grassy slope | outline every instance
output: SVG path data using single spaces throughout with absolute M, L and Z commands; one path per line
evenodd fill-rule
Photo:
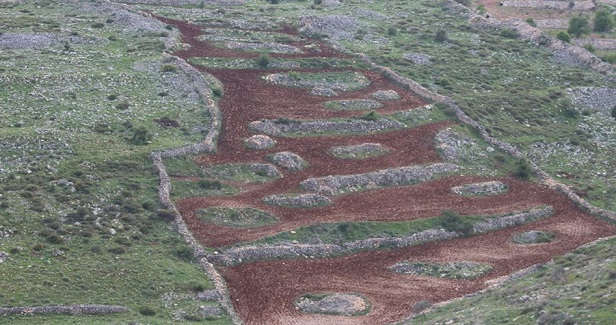
M 613 324 L 616 283 L 614 282 L 616 265 L 615 253 L 616 239 L 610 239 L 589 247 L 579 249 L 542 266 L 539 270 L 514 281 L 469 298 L 461 299 L 437 308 L 431 313 L 415 318 L 403 324 L 506 324 L 510 323 L 521 324 Z
M 0 21 L 5 32 L 52 32 L 102 40 L 94 45 L 70 44 L 70 52 L 62 45 L 36 50 L 2 50 L 0 57 L 0 117 L 0 139 L 3 149 L 0 153 L 4 169 L 0 174 L 0 231 L 11 232 L 11 236 L 0 239 L 0 250 L 11 254 L 10 260 L 0 264 L 0 307 L 63 304 L 115 304 L 129 307 L 131 312 L 112 316 L 18 316 L 1 318 L 0 323 L 36 323 L 55 324 L 78 323 L 167 323 L 181 319 L 180 313 L 197 316 L 199 306 L 214 304 L 193 300 L 194 291 L 213 288 L 212 283 L 187 255 L 188 248 L 169 222 L 158 216 L 157 175 L 152 169 L 149 154 L 152 150 L 196 142 L 204 136 L 194 129 L 208 124 L 199 99 L 188 91 L 174 87 L 174 80 L 182 77 L 180 71 L 162 72 L 160 68 L 134 69 L 161 60 L 162 39 L 159 34 L 125 30 L 108 14 L 83 10 L 87 3 L 66 3 L 58 1 L 30 1 L 20 5 L 2 4 L 0 10 Z M 142 125 L 154 136 L 148 145 L 136 145 L 130 142 L 134 129 Z M 152 120 L 166 116 L 180 122 L 180 128 L 163 128 Z M 161 296 L 173 292 L 182 296 L 166 307 Z M 155 316 L 143 316 L 137 311 L 145 305 L 155 310 Z M 208 321 L 213 324 L 229 323 L 228 318 Z M 115 107 L 120 102 L 130 103 L 124 111 Z M 95 22 L 105 23 L 103 28 L 92 27 Z

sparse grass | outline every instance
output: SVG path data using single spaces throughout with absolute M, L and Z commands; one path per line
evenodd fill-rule
M 277 221 L 276 217 L 264 211 L 253 208 L 229 208 L 216 207 L 212 208 L 203 209 L 196 211 L 199 218 L 207 222 L 210 222 L 219 226 L 245 228 L 252 228 L 261 227 L 273 223 Z

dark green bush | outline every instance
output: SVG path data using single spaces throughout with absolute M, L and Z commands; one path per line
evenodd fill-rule
M 143 126 L 140 126 L 135 129 L 134 128 L 132 139 L 131 137 L 130 142 L 136 145 L 145 145 L 149 143 L 150 143 L 153 138 L 152 134 Z
M 464 235 L 468 235 L 472 234 L 473 230 L 473 224 L 463 218 L 455 212 L 450 210 L 446 210 L 441 214 L 440 219 L 440 224 L 444 229 L 448 231 L 459 232 Z
M 569 26 L 567 30 L 568 33 L 577 37 L 582 37 L 580 36 L 588 34 L 590 33 L 590 29 L 588 19 L 586 16 L 582 15 L 576 15 L 578 16 L 571 17 L 569 21 Z
M 108 249 L 108 252 L 118 255 L 124 254 L 126 251 L 124 247 L 118 246 L 117 247 L 113 247 Z
M 156 312 L 152 307 L 148 306 L 143 306 L 139 308 L 139 312 L 141 315 L 148 316 L 152 316 L 156 314 Z
M 98 22 L 100 23 L 95 23 L 90 26 L 93 28 L 100 28 L 104 27 L 104 23 L 102 23 Z
M 571 40 L 570 34 L 565 31 L 559 31 L 556 36 L 557 38 L 558 39 L 564 42 L 569 43 Z
M 595 12 L 594 20 L 594 31 L 599 32 L 609 32 L 613 28 L 615 23 L 614 18 L 611 12 L 607 9 L 601 9 Z
M 162 66 L 161 71 L 164 72 L 176 72 L 178 71 L 178 67 L 176 65 L 170 64 L 166 64 Z
M 447 32 L 444 30 L 441 29 L 437 31 L 434 38 L 436 41 L 441 43 L 447 41 L 448 39 Z
M 201 180 L 197 182 L 198 187 L 202 189 L 211 190 L 221 190 L 223 186 L 221 182 L 216 180 Z
M 369 111 L 371 112 L 364 114 L 366 115 L 361 116 L 360 119 L 370 121 L 377 121 L 380 117 L 376 111 Z
M 517 161 L 513 175 L 514 176 L 521 179 L 526 180 L 530 179 L 532 175 L 532 168 L 529 161 L 525 159 L 521 159 Z
M 182 260 L 185 261 L 189 262 L 193 260 L 194 254 L 193 256 L 193 251 L 188 247 L 182 247 L 175 249 L 173 253 L 177 257 Z
M 261 68 L 267 68 L 270 62 L 270 59 L 268 55 L 264 54 L 261 54 L 257 59 L 257 65 Z
M 534 19 L 532 18 L 527 18 L 526 21 L 529 25 L 533 27 L 537 27 L 537 25 Z
M 126 100 L 115 105 L 115 108 L 121 110 L 125 110 L 129 108 L 130 106 L 130 105 Z

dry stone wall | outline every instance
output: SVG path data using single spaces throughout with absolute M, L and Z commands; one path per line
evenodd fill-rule
M 129 311 L 129 309 L 125 307 L 112 305 L 101 305 L 81 304 L 79 305 L 68 305 L 28 307 L 20 307 L 0 308 L 0 315 L 21 315 L 44 314 L 56 314 L 79 315 L 96 315 L 120 313 Z

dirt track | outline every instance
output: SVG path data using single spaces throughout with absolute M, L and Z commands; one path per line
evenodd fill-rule
M 373 135 L 290 138 L 274 138 L 279 143 L 272 149 L 262 151 L 246 150 L 242 140 L 253 134 L 247 128 L 248 123 L 259 119 L 280 117 L 310 119 L 355 116 L 364 112 L 338 112 L 325 109 L 321 104 L 332 99 L 364 98 L 376 90 L 394 89 L 404 96 L 400 100 L 383 103 L 379 113 L 418 107 L 425 103 L 374 72 L 362 71 L 372 82 L 368 88 L 331 98 L 311 96 L 307 90 L 267 85 L 260 76 L 273 70 L 206 70 L 224 83 L 225 95 L 219 103 L 223 118 L 223 127 L 217 154 L 199 158 L 198 163 L 205 165 L 233 162 L 264 162 L 266 154 L 287 150 L 297 153 L 309 162 L 309 168 L 299 172 L 284 172 L 284 178 L 269 183 L 245 186 L 242 193 L 234 196 L 207 198 L 188 198 L 179 200 L 176 205 L 195 235 L 207 247 L 217 247 L 256 239 L 318 222 L 374 220 L 379 221 L 410 220 L 434 216 L 449 208 L 463 214 L 492 214 L 521 210 L 540 205 L 551 205 L 557 210 L 553 216 L 523 226 L 445 242 L 432 243 L 401 249 L 363 253 L 338 258 L 257 262 L 221 269 L 231 291 L 231 297 L 237 310 L 248 324 L 380 324 L 399 320 L 409 315 L 412 305 L 419 300 L 443 301 L 482 289 L 486 280 L 505 275 L 537 263 L 541 263 L 600 237 L 616 234 L 616 228 L 580 211 L 562 195 L 540 185 L 511 178 L 498 179 L 510 185 L 506 194 L 490 197 L 463 197 L 452 194 L 450 188 L 457 185 L 495 179 L 475 176 L 455 176 L 407 187 L 400 187 L 336 197 L 332 206 L 312 209 L 294 209 L 266 206 L 260 199 L 271 194 L 299 192 L 298 183 L 309 177 L 359 173 L 392 167 L 439 162 L 439 157 L 433 145 L 434 134 L 453 122 L 428 123 L 416 128 Z M 293 300 L 308 292 L 320 293 L 336 291 L 361 293 L 372 303 L 372 311 L 364 316 L 353 317 L 309 315 L 294 310 Z M 486 276 L 473 280 L 450 280 L 397 274 L 387 270 L 388 266 L 405 259 L 424 261 L 466 260 L 489 263 L 494 270 Z M 195 210 L 210 206 L 250 206 L 273 212 L 281 221 L 273 225 L 254 229 L 227 228 L 205 223 L 195 217 Z M 199 29 L 188 24 L 165 20 L 181 28 L 192 49 L 176 54 L 184 58 L 197 56 L 238 57 L 256 57 L 255 53 L 235 52 L 218 48 L 192 39 L 199 34 Z M 391 154 L 357 161 L 336 159 L 324 153 L 332 146 L 364 143 L 377 142 L 391 148 Z M 510 243 L 514 233 L 533 229 L 554 231 L 558 238 L 549 244 L 521 246 Z M 341 56 L 320 43 L 321 52 L 317 56 Z M 313 54 L 308 53 L 289 57 L 306 57 Z

